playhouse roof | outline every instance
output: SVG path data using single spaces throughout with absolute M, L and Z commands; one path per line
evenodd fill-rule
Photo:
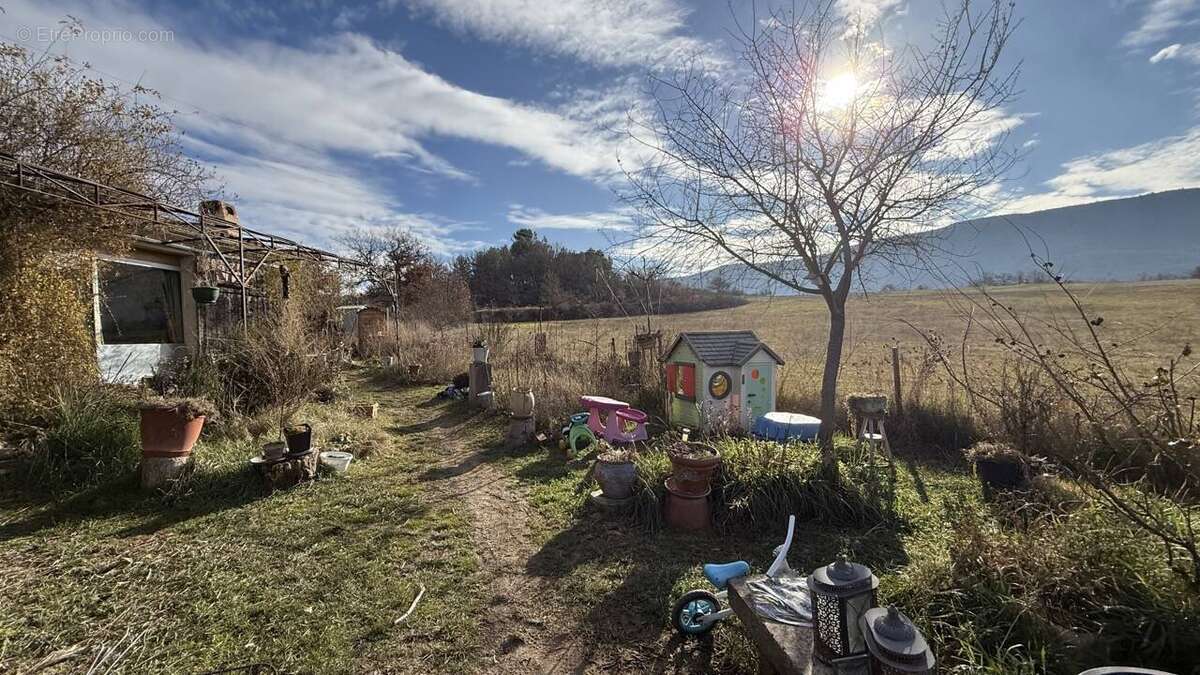
M 719 366 L 742 366 L 761 348 L 780 365 L 784 365 L 784 360 L 759 339 L 752 330 L 741 331 L 719 331 L 681 332 L 663 355 L 664 360 L 674 351 L 681 342 L 685 342 L 703 363 L 710 365 Z

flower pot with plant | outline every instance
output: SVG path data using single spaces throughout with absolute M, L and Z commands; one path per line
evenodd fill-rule
M 1024 486 L 1028 480 L 1028 463 L 1024 455 L 1005 443 L 981 442 L 974 445 L 966 451 L 966 456 L 974 465 L 977 476 L 985 488 L 994 489 L 1012 489 Z
M 191 293 L 196 304 L 203 305 L 209 305 L 215 303 L 220 295 L 220 290 L 214 282 L 210 281 L 207 256 L 198 255 L 195 262 L 195 281 Z
M 215 415 L 215 407 L 208 400 L 193 398 L 164 398 L 156 397 L 142 400 L 139 405 L 140 417 L 140 432 L 143 457 L 187 457 L 200 435 L 206 420 Z
M 632 449 L 620 449 L 605 446 L 598 455 L 593 471 L 593 475 L 602 490 L 604 497 L 616 500 L 622 500 L 631 497 L 633 493 L 633 487 L 637 477 L 637 471 L 634 463 L 635 453 Z
M 287 425 L 284 429 L 284 434 L 289 453 L 297 454 L 306 452 L 311 448 L 312 432 L 312 426 L 306 423 Z
M 481 337 L 475 339 L 472 345 L 473 355 L 473 362 L 478 363 L 488 363 L 489 350 L 486 341 Z
M 672 487 L 681 494 L 698 497 L 707 494 L 710 489 L 712 476 L 720 462 L 720 455 L 716 448 L 708 444 L 691 441 L 677 441 L 666 450 L 674 471 L 671 480 Z

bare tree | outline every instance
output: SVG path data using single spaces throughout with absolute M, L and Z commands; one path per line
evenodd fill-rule
M 426 246 L 409 231 L 398 227 L 384 230 L 359 229 L 348 232 L 339 238 L 339 242 L 348 252 L 348 257 L 360 264 L 351 271 L 353 283 L 367 286 L 368 290 L 380 293 L 387 297 L 394 321 L 399 321 L 402 293 L 403 289 L 411 280 L 413 273 L 430 260 L 430 254 Z
M 821 393 L 822 442 L 831 446 L 848 295 L 867 260 L 912 261 L 918 231 L 959 213 L 1010 167 L 1014 155 L 1006 149 L 1002 107 L 1013 98 L 1017 66 L 1002 71 L 999 58 L 1012 32 L 1011 5 L 994 0 L 981 12 L 973 11 L 968 0 L 946 14 L 928 48 L 909 44 L 897 49 L 872 40 L 828 0 L 820 0 L 798 9 L 774 11 L 740 33 L 742 52 L 737 68 L 713 71 L 697 64 L 668 76 L 650 78 L 653 104 L 647 121 L 633 121 L 631 134 L 654 157 L 647 166 L 626 171 L 632 188 L 627 198 L 639 208 L 642 221 L 634 244 L 651 251 L 685 257 L 694 268 L 734 262 L 798 292 L 820 296 L 827 305 L 830 321 Z

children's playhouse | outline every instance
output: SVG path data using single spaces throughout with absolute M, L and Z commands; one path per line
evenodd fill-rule
M 712 424 L 719 419 L 728 419 L 733 426 L 750 429 L 755 419 L 775 409 L 778 378 L 777 370 L 785 362 L 750 330 L 738 331 L 681 332 L 663 355 L 662 360 L 666 363 L 668 420 L 672 425 L 695 428 Z

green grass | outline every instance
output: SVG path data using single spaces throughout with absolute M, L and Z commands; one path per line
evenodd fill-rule
M 720 533 L 685 534 L 655 528 L 656 488 L 670 465 L 659 452 L 643 455 L 643 509 L 625 517 L 599 512 L 588 503 L 590 461 L 569 461 L 545 447 L 509 451 L 496 446 L 496 423 L 457 425 L 467 417 L 463 404 L 428 404 L 435 388 L 389 389 L 360 378 L 352 395 L 380 401 L 384 415 L 375 422 L 350 419 L 339 405 L 310 407 L 304 414 L 318 431 L 318 442 L 352 448 L 361 455 L 345 478 L 327 478 L 278 494 L 265 495 L 244 462 L 255 450 L 251 442 L 206 442 L 195 451 L 199 464 L 188 490 L 167 499 L 140 494 L 132 474 L 59 497 L 5 484 L 0 507 L 0 670 L 24 670 L 54 652 L 79 646 L 86 652 L 61 668 L 79 671 L 108 648 L 126 672 L 198 672 L 264 662 L 284 672 L 468 672 L 487 668 L 480 626 L 490 575 L 473 548 L 470 515 L 462 501 L 426 492 L 420 480 L 491 461 L 508 473 L 536 514 L 530 521 L 537 551 L 525 562 L 525 573 L 555 581 L 556 603 L 574 619 L 573 638 L 588 646 L 595 668 L 624 672 L 652 670 L 751 672 L 757 667 L 753 647 L 737 621 L 724 622 L 706 640 L 684 641 L 672 634 L 668 614 L 673 601 L 688 589 L 705 586 L 700 565 L 743 558 L 761 572 L 784 534 L 787 512 L 801 514 L 789 562 L 806 572 L 846 552 L 881 576 L 880 601 L 898 603 L 932 640 L 944 671 L 1006 673 L 1067 673 L 1113 661 L 1163 666 L 1184 674 L 1200 645 L 1200 602 L 1165 565 L 1160 548 L 1092 503 L 1057 509 L 1037 500 L 986 500 L 959 456 L 900 453 L 877 494 L 843 445 L 843 488 L 822 484 L 811 448 L 792 449 L 784 458 L 773 444 L 723 442 L 725 461 L 713 501 Z M 455 441 L 480 450 L 449 469 L 430 470 L 447 459 L 438 440 L 452 428 Z M 423 583 L 428 590 L 412 616 L 396 625 Z
M 384 442 L 342 478 L 328 478 L 267 496 L 244 464 L 256 451 L 250 442 L 204 442 L 196 448 L 198 468 L 187 493 L 168 500 L 139 493 L 133 475 L 51 502 L 41 495 L 6 490 L 0 520 L 0 669 L 27 667 L 53 652 L 81 645 L 89 651 L 68 664 L 73 670 L 97 657 L 96 646 L 115 648 L 125 672 L 199 672 L 263 662 L 285 672 L 347 672 L 382 667 L 395 671 L 425 672 L 470 669 L 475 659 L 478 565 L 470 540 L 470 521 L 458 504 L 425 499 L 412 477 L 436 458 L 438 449 L 415 433 L 396 442 Z M 311 418 L 346 427 L 335 435 L 345 443 L 350 432 L 379 441 L 382 434 L 368 430 L 396 422 L 389 415 L 374 425 L 325 410 L 310 410 Z M 428 392 L 383 396 L 385 409 L 426 399 Z M 428 590 L 414 613 L 401 626 L 392 623 L 409 608 L 422 583 Z
M 743 558 L 760 572 L 772 561 L 771 549 L 782 540 L 788 507 L 802 514 L 789 560 L 794 569 L 809 571 L 845 552 L 871 567 L 881 579 L 880 601 L 898 603 L 930 637 L 944 669 L 997 673 L 1074 673 L 1084 668 L 1114 662 L 1164 666 L 1184 674 L 1200 642 L 1197 598 L 1163 563 L 1160 550 L 1143 535 L 1115 522 L 1112 515 L 1093 505 L 1067 513 L 1039 512 L 1030 501 L 995 502 L 984 499 L 977 481 L 959 457 L 902 455 L 889 479 L 895 496 L 885 514 L 845 511 L 836 525 L 819 508 L 805 517 L 803 504 L 785 504 L 790 500 L 812 501 L 822 493 L 804 485 L 815 457 L 803 449 L 789 454 L 789 465 L 768 477 L 753 454 L 778 446 L 734 442 L 722 445 L 728 465 L 717 481 L 727 481 L 725 492 L 752 497 L 748 507 L 775 526 L 761 526 L 731 512 L 718 494 L 713 501 L 722 535 L 691 535 L 646 529 L 644 520 L 601 515 L 586 503 L 588 463 L 554 460 L 541 451 L 507 456 L 503 465 L 522 482 L 541 517 L 542 550 L 535 559 L 538 572 L 562 578 L 563 602 L 576 607 L 595 643 L 724 672 L 753 672 L 756 656 L 738 621 L 721 623 L 709 640 L 684 644 L 672 635 L 668 616 L 673 600 L 688 589 L 707 586 L 700 573 L 700 564 Z M 658 453 L 648 455 L 644 469 L 657 479 L 667 465 Z M 860 484 L 853 462 L 841 468 L 851 485 Z M 784 486 L 778 485 L 778 474 L 792 474 Z

